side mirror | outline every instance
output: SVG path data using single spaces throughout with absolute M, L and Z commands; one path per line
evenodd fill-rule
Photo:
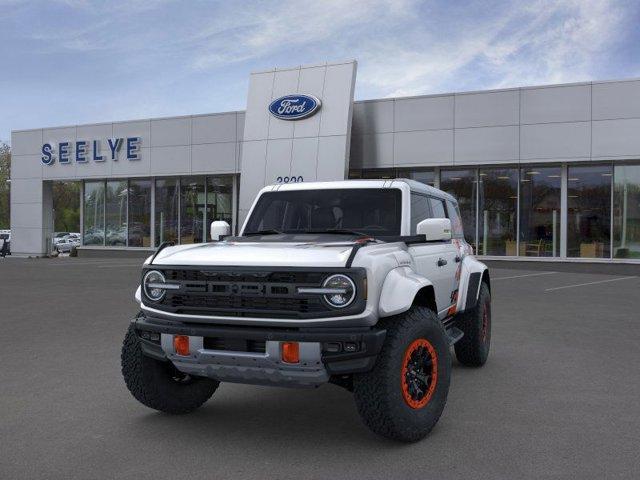
M 451 224 L 450 219 L 444 218 L 429 218 L 431 219 L 426 219 L 418 223 L 416 229 L 418 235 L 425 235 L 426 241 L 444 241 L 452 239 Z
M 210 236 L 213 241 L 219 241 L 222 236 L 227 236 L 231 234 L 231 228 L 229 224 L 225 221 L 212 221 L 210 229 Z

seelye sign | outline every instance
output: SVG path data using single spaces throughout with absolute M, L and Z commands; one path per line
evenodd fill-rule
M 293 94 L 281 97 L 271 102 L 268 108 L 270 113 L 275 117 L 284 120 L 298 120 L 312 116 L 321 108 L 321 102 L 316 96 L 305 94 Z
M 61 164 L 68 164 L 74 161 L 77 163 L 86 163 L 91 160 L 95 162 L 104 162 L 109 156 L 112 161 L 118 161 L 118 152 L 125 148 L 127 160 L 133 161 L 140 160 L 141 156 L 140 149 L 141 137 L 128 137 L 126 138 L 109 138 L 105 140 L 108 146 L 108 151 L 101 152 L 101 140 L 95 140 L 91 141 L 80 140 L 73 142 L 66 141 L 60 142 L 54 144 L 48 143 L 43 144 L 41 149 L 42 155 L 41 160 L 44 165 L 52 165 L 57 161 Z

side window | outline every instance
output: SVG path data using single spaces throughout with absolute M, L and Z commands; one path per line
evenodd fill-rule
M 453 236 L 455 238 L 464 238 L 464 234 L 463 227 L 459 210 L 458 205 L 450 201 L 447 201 L 447 208 L 449 215 L 449 219 L 451 220 Z
M 431 205 L 432 214 L 433 218 L 447 218 L 444 202 L 440 199 L 429 197 Z
M 416 227 L 419 222 L 430 217 L 430 210 L 429 206 L 428 197 L 419 194 L 411 193 L 411 235 L 416 235 Z

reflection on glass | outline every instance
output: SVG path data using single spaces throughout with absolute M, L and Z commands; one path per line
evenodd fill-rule
M 215 176 L 207 178 L 207 196 L 206 209 L 207 207 L 206 219 L 207 225 L 216 220 L 226 221 L 231 227 L 232 223 L 232 210 L 233 178 L 229 176 Z M 205 227 L 205 234 L 208 238 L 207 229 Z
M 204 177 L 187 177 L 181 179 L 180 183 L 181 187 L 180 192 L 180 243 L 185 244 L 196 243 L 205 241 L 204 237 L 205 213 L 205 181 Z
M 446 200 L 447 205 L 448 217 L 451 221 L 453 238 L 464 238 L 464 233 L 463 226 L 458 205 L 450 200 Z
M 102 181 L 86 181 L 84 189 L 83 232 L 83 245 L 104 245 L 104 217 L 105 183 Z
M 614 171 L 614 223 L 613 254 L 614 258 L 640 258 L 640 165 L 617 165 Z
M 82 182 L 78 181 L 54 181 L 52 184 L 52 196 L 54 223 L 54 232 L 80 232 L 82 228 L 80 225 L 80 194 Z
M 560 219 L 561 197 L 561 167 L 528 167 L 521 169 L 520 182 L 520 239 L 519 254 L 523 256 L 559 256 L 560 250 Z
M 418 223 L 430 217 L 430 212 L 429 198 L 428 196 L 415 193 L 411 193 L 410 198 L 410 210 L 411 214 L 410 221 L 410 234 L 415 236 Z
M 105 206 L 106 222 L 106 246 L 126 246 L 127 234 L 127 180 L 123 181 L 106 181 L 106 202 Z
M 435 186 L 435 172 L 432 170 L 399 170 L 397 176 L 399 178 L 405 178 L 414 180 L 431 186 Z
M 438 199 L 431 197 L 429 200 L 431 208 L 431 212 L 432 218 L 447 218 L 446 210 L 444 200 Z
M 518 178 L 518 169 L 512 168 L 497 168 L 495 169 L 480 169 L 479 174 L 479 220 L 480 253 L 484 255 L 517 256 L 516 237 Z
M 610 165 L 600 165 L 596 166 L 569 166 L 568 172 L 567 256 L 572 257 L 595 258 L 608 258 L 610 254 L 611 189 L 612 177 L 612 169 Z
M 464 236 L 467 242 L 473 246 L 475 251 L 477 245 L 475 240 L 476 230 L 476 170 L 471 169 L 469 170 L 441 170 L 440 189 L 454 196 L 458 201 L 461 216 L 464 230 Z
M 139 180 L 131 180 L 129 184 L 128 226 L 128 245 L 131 247 L 151 247 L 150 231 L 151 215 L 151 180 L 145 179 Z
M 155 205 L 155 242 L 157 247 L 164 242 L 172 242 L 177 243 L 178 239 L 178 211 L 179 189 L 179 183 L 177 178 L 164 178 L 156 180 Z

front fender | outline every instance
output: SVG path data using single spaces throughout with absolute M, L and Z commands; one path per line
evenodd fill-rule
M 139 285 L 136 290 L 134 297 L 136 302 L 140 304 L 142 303 L 141 292 L 141 286 Z
M 384 280 L 379 302 L 379 313 L 380 317 L 384 317 L 394 315 L 410 309 L 418 292 L 425 287 L 433 287 L 432 283 L 427 279 L 417 274 L 409 267 L 399 267 L 390 271 Z
M 457 307 L 458 312 L 473 308 L 476 304 L 479 293 L 482 277 L 488 271 L 488 267 L 483 263 L 479 261 L 474 257 L 469 255 L 464 257 L 461 268 L 458 300 Z

